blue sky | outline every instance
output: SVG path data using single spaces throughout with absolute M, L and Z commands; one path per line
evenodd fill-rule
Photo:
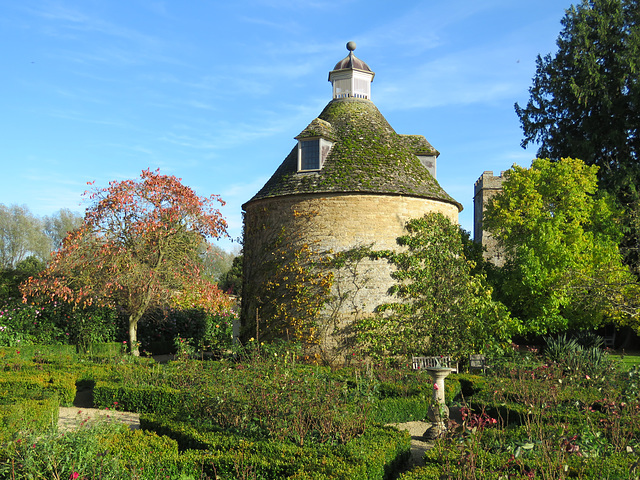
M 82 195 L 89 180 L 103 187 L 110 181 L 136 177 L 147 167 L 180 178 L 200 195 L 220 194 L 227 204 L 222 210 L 234 239 L 242 233 L 241 206 L 260 189 L 296 143 L 294 137 L 319 114 L 332 97 L 327 73 L 348 53 L 344 44 L 352 39 L 359 46 L 355 52 L 376 74 L 372 87 L 372 100 L 399 134 L 423 134 L 440 153 L 437 179 L 446 191 L 465 206 L 459 221 L 466 230 L 473 230 L 473 183 L 486 169 L 498 173 L 516 163 L 528 167 L 536 148 L 521 149 L 522 133 L 513 105 L 526 103 L 537 54 L 554 53 L 561 20 L 571 0 L 463 0 L 398 2 L 363 0 L 166 0 L 0 0 L 0 47 L 2 66 L 0 78 L 0 204 L 26 204 L 36 216 L 49 215 L 63 207 L 82 213 Z M 233 250 L 234 244 L 225 240 L 218 245 Z

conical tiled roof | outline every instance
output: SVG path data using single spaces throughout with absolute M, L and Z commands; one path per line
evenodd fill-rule
M 345 193 L 362 193 L 403 195 L 433 199 L 453 204 L 462 210 L 462 205 L 449 196 L 421 163 L 416 154 L 437 155 L 437 151 L 421 136 L 398 135 L 371 101 L 357 98 L 333 99 L 319 116 L 319 121 L 314 120 L 301 134 L 306 137 L 310 131 L 330 132 L 334 144 L 320 171 L 298 173 L 297 169 L 298 163 L 297 145 L 260 191 L 247 203 L 265 198 L 302 194 Z

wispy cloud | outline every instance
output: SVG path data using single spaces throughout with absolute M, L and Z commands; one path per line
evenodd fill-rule
M 95 15 L 90 14 L 76 8 L 71 7 L 60 2 L 46 2 L 37 9 L 31 9 L 31 14 L 49 21 L 47 33 L 52 34 L 57 31 L 93 32 L 112 37 L 123 39 L 133 43 L 150 47 L 159 47 L 162 43 L 158 37 L 147 35 L 137 30 L 127 28 L 122 26 L 102 19 Z
M 254 0 L 254 4 L 279 10 L 335 10 L 341 8 L 345 8 L 350 4 L 357 3 L 359 0 L 307 0 L 303 2 L 296 0 Z
M 257 17 L 243 16 L 238 19 L 243 22 L 268 28 L 290 34 L 298 34 L 304 31 L 304 27 L 299 22 L 291 20 L 284 21 L 278 20 L 269 20 L 263 17 Z
M 423 64 L 417 65 L 408 72 L 398 69 L 394 70 L 392 79 L 387 81 L 384 88 L 376 91 L 376 102 L 384 105 L 391 109 L 429 108 L 450 105 L 466 105 L 480 103 L 488 104 L 507 99 L 511 102 L 526 88 L 529 71 L 517 62 L 517 51 L 511 47 L 492 46 L 483 46 L 479 48 L 473 48 L 434 58 Z
M 63 41 L 56 48 L 48 51 L 49 55 L 62 61 L 83 64 L 132 65 L 147 64 L 153 62 L 180 64 L 179 58 L 166 52 L 172 52 L 179 48 L 176 39 L 168 40 L 157 35 L 147 33 L 141 28 L 131 28 L 119 22 L 109 20 L 104 13 L 91 11 L 91 3 L 83 3 L 81 7 L 60 1 L 45 1 L 37 8 L 26 8 L 25 11 L 39 20 L 36 24 L 40 34 Z M 71 46 L 67 48 L 62 47 L 65 43 Z
M 49 109 L 43 113 L 55 118 L 69 120 L 75 122 L 114 127 L 133 131 L 140 130 L 134 124 L 123 121 L 120 117 L 117 119 L 109 118 L 105 118 L 82 111 L 70 109 Z
M 257 111 L 249 112 L 246 118 L 250 118 L 254 121 L 248 122 L 244 119 L 233 121 L 225 119 L 212 119 L 208 122 L 198 125 L 191 123 L 178 126 L 173 131 L 165 133 L 160 139 L 165 142 L 194 149 L 215 151 L 229 149 L 269 137 L 274 137 L 287 132 L 296 131 L 295 135 L 320 112 L 308 106 L 281 107 L 281 112 Z

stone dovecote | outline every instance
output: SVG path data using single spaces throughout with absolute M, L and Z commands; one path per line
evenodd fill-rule
M 260 289 L 269 276 L 263 269 L 264 250 L 273 239 L 276 231 L 304 232 L 304 238 L 290 235 L 291 249 L 297 249 L 296 242 L 304 241 L 320 252 L 339 252 L 370 244 L 375 249 L 398 249 L 396 239 L 405 233 L 405 222 L 432 212 L 440 212 L 456 222 L 462 206 L 442 189 L 435 177 L 435 161 L 439 153 L 422 135 L 398 135 L 370 99 L 347 95 L 332 99 L 320 114 L 296 138 L 298 142 L 262 188 L 244 206 L 244 277 L 242 316 L 245 328 L 255 318 L 259 305 Z M 377 305 L 389 300 L 387 292 L 393 282 L 390 267 L 385 260 L 367 260 L 360 270 L 367 278 L 361 278 L 361 287 L 356 289 L 340 283 L 345 276 L 336 271 L 334 288 L 343 293 L 352 288 L 352 296 L 338 313 L 339 323 L 321 340 L 332 347 L 343 345 L 355 312 L 359 315 L 371 315 Z M 325 139 L 330 146 L 318 169 L 308 171 L 300 169 L 300 143 L 307 139 Z M 358 70 L 371 72 L 368 66 L 358 59 Z M 347 62 L 340 74 L 349 74 Z M 350 56 L 356 46 L 350 42 Z M 356 283 L 352 277 L 344 282 Z

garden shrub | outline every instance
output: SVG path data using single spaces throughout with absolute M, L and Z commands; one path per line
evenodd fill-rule
M 452 377 L 460 384 L 460 389 L 459 393 L 463 397 L 468 398 L 482 391 L 487 388 L 488 382 L 487 377 L 474 374 L 456 374 Z M 457 394 L 453 399 L 458 399 Z M 445 383 L 449 380 L 449 376 L 445 382 Z
M 180 376 L 168 381 L 168 385 L 179 380 L 182 384 L 179 389 L 194 393 L 188 401 L 190 416 L 216 425 L 221 428 L 234 428 L 276 440 L 292 440 L 301 445 L 310 442 L 324 443 L 331 442 L 343 443 L 363 432 L 366 424 L 367 410 L 371 404 L 363 392 L 351 388 L 344 382 L 326 377 L 322 369 L 316 376 L 316 369 L 262 362 L 263 363 L 231 365 L 225 369 L 216 371 L 207 367 L 199 370 L 194 377 L 187 362 L 180 371 Z
M 109 383 L 102 381 L 97 381 L 93 391 L 94 405 L 98 408 L 109 408 L 142 413 L 156 413 L 168 415 L 172 415 L 179 411 L 185 403 L 185 393 L 170 387 L 162 386 L 126 386 Z
M 328 444 L 324 445 L 312 444 L 301 446 L 288 442 L 276 442 L 244 436 L 232 431 L 206 430 L 191 424 L 163 418 L 157 415 L 141 415 L 141 428 L 152 430 L 161 435 L 169 436 L 177 441 L 180 449 L 188 452 L 187 456 L 191 464 L 197 463 L 198 459 L 194 450 L 206 451 L 208 456 L 201 457 L 207 475 L 216 475 L 232 474 L 238 465 L 245 465 L 264 479 L 303 478 L 318 478 L 351 480 L 386 479 L 398 465 L 407 459 L 410 448 L 410 438 L 407 432 L 400 432 L 392 428 L 369 427 L 362 436 L 355 438 L 343 445 Z
M 153 472 L 155 478 L 174 478 L 174 474 L 179 476 L 178 460 L 179 454 L 177 442 L 169 437 L 158 435 L 154 432 L 125 428 L 101 437 L 100 443 L 102 448 L 118 460 L 119 464 L 126 468 L 128 472 L 144 475 L 144 471 Z
M 22 399 L 27 399 L 42 400 L 54 397 L 58 399 L 59 404 L 66 406 L 71 406 L 75 397 L 76 391 L 76 379 L 74 375 L 65 373 L 57 372 L 38 371 L 30 372 L 21 370 L 12 372 L 4 372 L 0 380 L 0 404 L 9 404 Z
M 375 402 L 370 410 L 368 418 L 370 422 L 381 424 L 396 423 L 402 423 L 412 421 L 421 421 L 425 419 L 432 401 L 428 399 L 425 395 L 417 397 L 383 398 Z
M 555 337 L 545 337 L 546 345 L 544 351 L 544 355 L 550 362 L 554 362 L 571 371 L 592 376 L 608 374 L 613 370 L 613 363 L 609 357 L 608 353 L 600 348 L 602 341 L 598 342 L 598 337 L 584 333 L 581 335 L 575 336 L 559 335 Z
M 36 305 L 22 303 L 21 298 L 14 298 L 4 302 L 0 299 L 0 346 L 47 345 L 71 344 L 77 346 L 84 353 L 92 343 L 108 342 L 116 340 L 118 319 L 115 312 L 112 308 L 94 306 L 83 309 L 75 309 L 70 305 L 63 303 Z
M 99 424 L 90 428 L 84 427 L 77 431 L 60 435 L 56 430 L 60 402 L 55 394 L 43 400 L 18 399 L 20 392 L 14 392 L 15 403 L 0 406 L 0 478 L 99 478 L 104 480 L 180 478 L 180 474 L 176 469 L 177 461 L 169 454 L 177 453 L 176 443 L 166 438 L 161 441 L 155 440 L 156 435 L 142 432 L 131 432 L 127 427 Z M 38 390 L 38 382 L 31 383 L 37 387 L 21 389 L 31 395 Z
M 454 376 L 450 376 L 445 379 L 445 404 L 451 404 L 455 399 L 459 398 L 462 390 L 462 387 L 459 379 Z
M 9 405 L 0 405 L 0 443 L 5 442 L 19 435 L 25 435 L 29 433 L 37 433 L 41 434 L 50 430 L 57 424 L 59 411 L 59 403 L 57 397 L 51 397 L 43 400 L 31 400 L 25 399 Z
M 404 472 L 399 475 L 398 480 L 441 480 L 441 470 L 440 466 L 436 465 L 425 465 L 416 467 L 408 471 Z
M 30 358 L 34 363 L 57 364 L 68 364 L 77 360 L 76 355 L 76 346 L 65 344 L 33 344 L 31 345 L 22 345 L 19 347 L 20 355 L 24 358 Z M 15 351 L 15 349 L 4 348 L 0 348 L 0 356 L 9 351 Z
M 48 316 L 45 316 L 42 309 L 34 306 L 23 304 L 18 298 L 4 304 L 0 304 L 0 346 L 19 347 L 36 343 L 61 343 L 64 332 L 57 328 Z
M 201 351 L 213 352 L 216 356 L 232 347 L 232 326 L 238 315 L 231 310 L 217 313 L 209 313 L 202 309 L 197 308 L 187 309 L 154 310 L 145 315 L 140 321 L 138 331 L 138 338 L 142 344 L 142 348 L 156 354 L 175 353 L 175 341 L 178 337 L 191 340 L 191 346 Z
M 96 353 L 93 349 L 99 348 L 95 345 L 113 342 L 117 339 L 118 327 L 118 317 L 116 312 L 113 308 L 92 306 L 80 309 L 63 305 L 62 310 L 58 314 L 58 327 L 64 331 L 68 342 L 76 346 L 79 353 Z
M 582 455 L 564 450 L 562 443 L 547 446 L 554 452 L 548 452 L 540 442 L 533 443 L 525 441 L 521 443 L 526 449 L 517 450 L 517 446 L 509 450 L 503 449 L 501 444 L 498 452 L 493 451 L 493 445 L 471 438 L 463 446 L 458 443 L 436 442 L 435 447 L 424 454 L 425 466 L 416 468 L 399 476 L 397 480 L 440 480 L 444 478 L 479 478 L 486 479 L 525 478 L 529 479 L 560 478 L 613 479 L 633 478 L 634 462 L 637 458 L 633 453 L 615 453 L 606 457 Z M 498 436 L 500 443 L 504 444 L 504 437 Z

